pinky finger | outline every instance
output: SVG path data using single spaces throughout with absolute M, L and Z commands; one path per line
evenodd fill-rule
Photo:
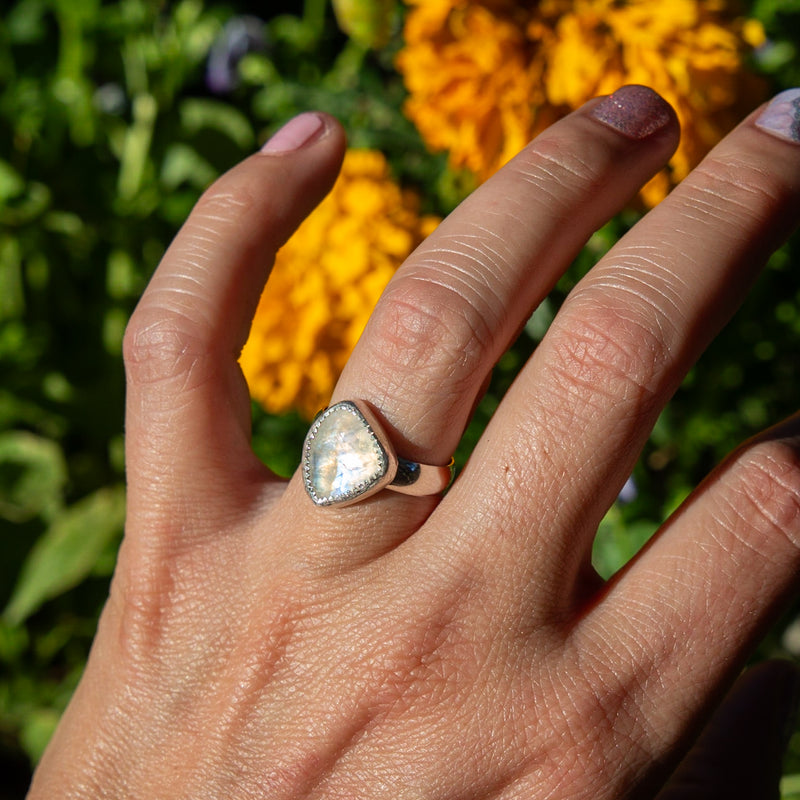
M 708 695 L 717 695 L 742 667 L 753 646 L 800 586 L 800 416 L 796 416 L 744 445 L 706 480 L 631 564 L 607 586 L 605 597 L 583 620 L 575 631 L 575 646 L 599 663 L 614 663 L 614 682 L 629 688 L 625 701 L 661 742 L 682 740 L 693 720 L 703 712 Z

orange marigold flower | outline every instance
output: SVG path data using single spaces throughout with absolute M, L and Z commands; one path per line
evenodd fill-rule
M 239 359 L 252 396 L 270 412 L 279 413 L 295 408 L 308 419 L 328 403 L 332 389 L 378 298 L 397 267 L 438 222 L 437 218 L 420 216 L 417 196 L 404 190 L 391 180 L 386 159 L 378 151 L 352 150 L 346 154 L 342 171 L 332 191 L 280 250 L 257 309 L 247 343 Z
M 667 170 L 651 182 L 642 194 L 650 205 L 657 203 L 743 115 L 764 97 L 763 84 L 747 72 L 743 60 L 750 49 L 764 40 L 759 22 L 733 18 L 723 0 L 539 0 L 406 0 L 412 6 L 405 22 L 405 46 L 396 60 L 410 93 L 405 109 L 433 150 L 448 150 L 453 167 L 470 169 L 483 181 L 552 121 L 597 95 L 610 93 L 626 83 L 641 83 L 656 90 L 675 107 L 683 129 L 682 141 Z

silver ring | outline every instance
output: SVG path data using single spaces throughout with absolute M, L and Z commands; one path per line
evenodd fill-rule
M 305 489 L 313 502 L 319 506 L 344 506 L 363 500 L 385 488 L 411 495 L 429 495 L 441 493 L 451 483 L 453 472 L 453 460 L 446 466 L 436 466 L 417 463 L 397 456 L 387 435 L 365 401 L 349 400 L 337 403 L 320 412 L 306 435 L 302 456 L 302 472 Z

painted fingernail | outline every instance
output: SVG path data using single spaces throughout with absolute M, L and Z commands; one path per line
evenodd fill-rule
M 325 123 L 322 117 L 313 112 L 307 112 L 294 117 L 276 132 L 262 147 L 260 152 L 264 154 L 279 154 L 298 150 L 318 136 L 325 129 Z
M 596 119 L 632 139 L 644 139 L 667 125 L 674 116 L 672 109 L 658 94 L 646 86 L 638 85 L 623 86 L 600 103 L 589 113 Z
M 793 142 L 800 143 L 800 89 L 790 89 L 776 95 L 756 120 L 755 126 L 782 139 Z

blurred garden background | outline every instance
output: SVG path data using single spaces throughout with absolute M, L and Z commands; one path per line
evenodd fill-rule
M 279 255 L 241 361 L 253 394 L 254 448 L 270 466 L 287 476 L 294 469 L 309 419 L 321 408 L 378 295 L 398 264 L 437 222 L 536 133 L 589 98 L 630 82 L 652 85 L 677 108 L 683 128 L 682 144 L 668 167 L 618 216 L 597 233 L 500 362 L 456 459 L 462 465 L 489 416 L 575 282 L 650 207 L 656 204 L 738 120 L 777 90 L 800 85 L 800 0 L 354 0 L 227 2 L 212 0 L 17 0 L 0 11 L 0 733 L 0 798 L 22 798 L 31 773 L 82 671 L 122 536 L 125 505 L 122 338 L 129 314 L 171 238 L 209 181 L 250 153 L 289 117 L 306 109 L 321 109 L 337 116 L 347 129 L 351 149 L 335 190 Z M 627 486 L 601 526 L 595 552 L 597 569 L 608 576 L 625 563 L 705 474 L 742 440 L 796 410 L 800 393 L 800 241 L 794 240 L 775 255 L 744 306 L 690 375 L 662 415 Z M 800 657 L 799 604 L 767 632 L 755 658 Z M 794 735 L 786 761 L 783 796 L 800 799 L 800 735 Z

